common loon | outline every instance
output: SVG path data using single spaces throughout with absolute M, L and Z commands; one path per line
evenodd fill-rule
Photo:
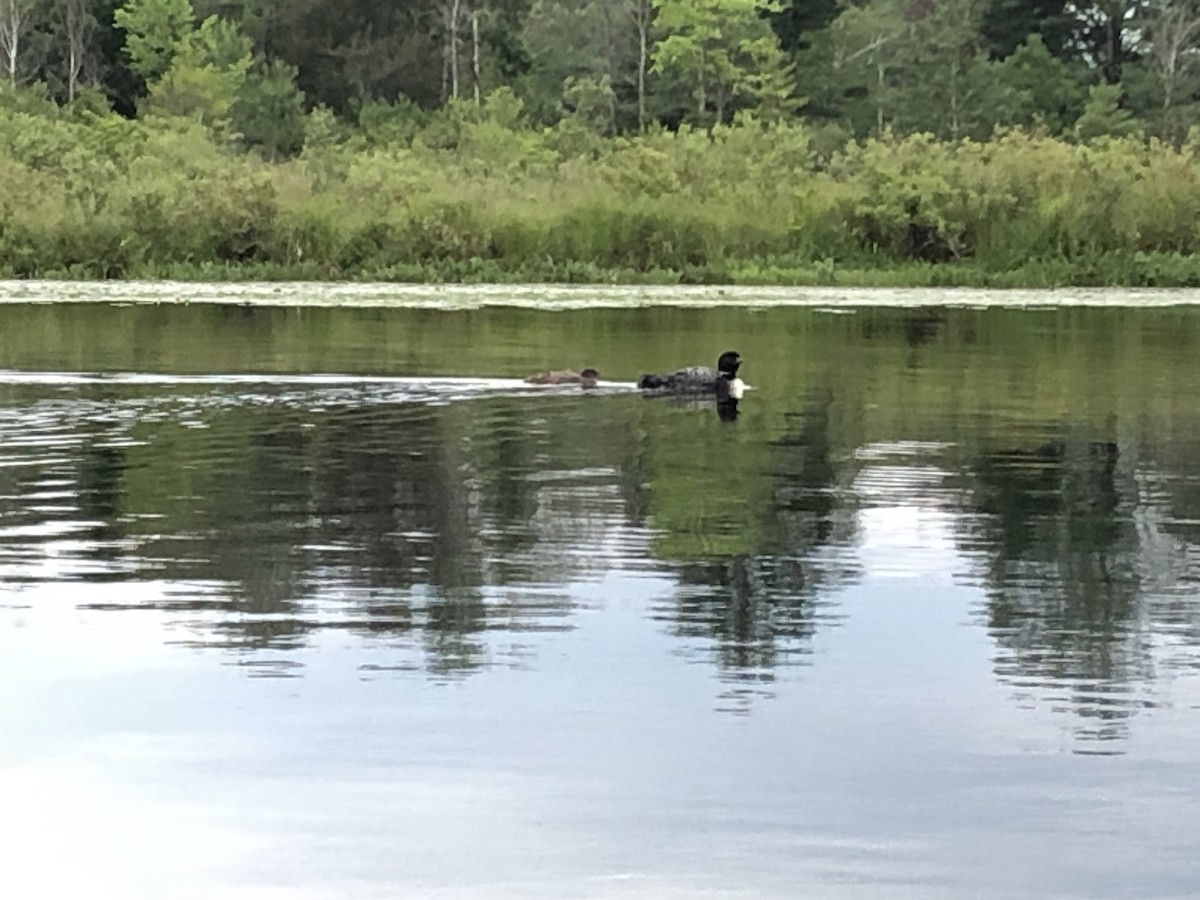
M 726 351 L 720 355 L 716 369 L 703 366 L 686 367 L 663 375 L 651 374 L 642 375 L 637 384 L 640 389 L 657 393 L 691 395 L 712 394 L 720 401 L 741 399 L 745 385 L 737 375 L 742 359 L 737 351 Z
M 579 372 L 571 370 L 554 370 L 533 374 L 525 379 L 526 383 L 541 385 L 551 385 L 578 384 L 585 389 L 597 387 L 599 372 L 594 368 L 588 367 Z

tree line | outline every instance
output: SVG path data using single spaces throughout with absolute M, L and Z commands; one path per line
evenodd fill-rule
M 986 138 L 999 126 L 1035 126 L 1063 135 L 1143 133 L 1179 142 L 1197 120 L 1200 96 L 1200 1 L 1192 0 L 548 0 L 0 0 L 0 60 L 7 89 L 36 88 L 58 102 L 101 104 L 131 118 L 156 110 L 191 115 L 238 132 L 248 143 L 275 155 L 300 152 L 305 114 L 321 109 L 350 125 L 381 116 L 416 117 L 457 100 L 479 103 L 498 88 L 512 89 L 533 124 L 546 127 L 570 117 L 603 135 L 632 134 L 657 126 L 712 127 L 747 112 L 767 121 L 799 119 L 859 138 L 872 134 L 929 132 L 940 138 Z

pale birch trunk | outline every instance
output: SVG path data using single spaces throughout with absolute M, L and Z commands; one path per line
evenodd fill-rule
M 17 67 L 20 50 L 21 39 L 27 26 L 27 18 L 29 10 L 29 0 L 0 0 L 0 51 L 3 55 L 3 64 L 10 88 L 15 88 Z

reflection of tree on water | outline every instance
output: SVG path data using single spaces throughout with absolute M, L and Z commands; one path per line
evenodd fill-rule
M 669 617 L 676 634 L 691 641 L 702 640 L 712 643 L 714 656 L 725 676 L 734 682 L 772 682 L 777 665 L 795 662 L 809 653 L 809 641 L 816 629 L 817 617 L 813 602 L 815 593 L 808 584 L 804 565 L 799 559 L 785 559 L 767 555 L 740 554 L 721 560 L 710 560 L 685 563 L 678 570 L 680 582 Z
M 303 647 L 314 626 L 305 615 L 303 518 L 308 507 L 311 436 L 293 417 L 236 409 L 222 415 L 157 426 L 146 444 L 129 453 L 137 461 L 128 474 L 126 504 L 138 517 L 128 528 L 144 537 L 138 553 L 169 582 L 183 586 L 182 592 L 164 597 L 158 605 L 173 612 L 236 613 L 199 628 L 198 640 L 246 650 Z M 189 584 L 207 585 L 206 591 L 186 592 Z
M 930 306 L 904 310 L 880 309 L 861 312 L 856 318 L 860 335 L 870 341 L 890 341 L 895 336 L 900 336 L 909 350 L 906 363 L 910 369 L 920 365 L 921 356 L 918 351 L 937 340 L 943 333 L 949 320 L 949 313 L 943 308 Z
M 845 492 L 839 488 L 839 479 L 849 477 L 850 473 L 838 470 L 833 461 L 830 413 L 833 397 L 828 391 L 822 391 L 801 414 L 786 414 L 787 431 L 775 444 L 773 472 L 775 479 L 773 507 L 778 511 L 776 544 L 783 548 L 802 547 L 812 549 L 832 542 L 845 543 L 853 537 L 853 520 L 845 515 L 839 517 L 841 498 Z
M 121 559 L 124 530 L 122 523 L 123 476 L 127 467 L 124 428 L 108 422 L 83 421 L 71 438 L 73 456 L 62 455 L 51 443 L 35 435 L 31 444 L 11 446 L 10 438 L 27 438 L 33 429 L 24 428 L 16 420 L 10 436 L 7 429 L 0 429 L 0 446 L 12 451 L 12 456 L 0 463 L 0 518 L 9 526 L 36 528 L 52 522 L 83 536 L 80 557 L 94 564 L 83 567 L 96 579 L 122 577 L 122 571 L 107 572 L 104 567 Z M 76 488 L 69 496 L 61 487 L 72 481 Z M 27 495 L 35 495 L 38 500 L 27 503 L 20 502 Z M 46 414 L 30 411 L 36 419 Z M 47 493 L 48 482 L 54 485 Z
M 429 672 L 438 675 L 452 675 L 479 669 L 487 658 L 488 645 L 482 636 L 489 630 L 490 618 L 488 608 L 478 590 L 440 592 L 425 608 L 426 623 L 422 633 L 427 654 Z
M 475 473 L 459 436 L 454 433 L 441 410 L 422 407 L 402 409 L 384 406 L 330 413 L 322 423 L 313 490 L 314 515 L 313 537 L 324 549 L 320 555 L 325 565 L 355 584 L 380 588 L 410 588 L 417 584 L 431 584 L 447 591 L 462 592 L 478 588 L 482 582 L 482 548 L 477 536 L 481 525 Z
M 115 559 L 120 552 L 112 543 L 121 536 L 122 530 L 119 524 L 122 498 L 122 476 L 127 466 L 125 448 L 108 442 L 104 433 L 93 433 L 82 448 L 78 471 L 78 504 L 82 516 L 97 523 L 93 531 L 96 557 L 102 559 Z
M 654 525 L 663 532 L 656 542 L 659 557 L 678 561 L 679 584 L 670 609 L 659 612 L 677 634 L 691 642 L 706 641 L 723 675 L 741 695 L 749 685 L 771 683 L 778 665 L 798 662 L 808 655 L 810 640 L 823 616 L 820 594 L 855 577 L 852 569 L 836 563 L 826 547 L 848 543 L 854 532 L 853 511 L 842 506 L 839 479 L 850 477 L 834 461 L 829 433 L 832 395 L 817 391 L 802 413 L 788 414 L 785 434 L 771 444 L 752 434 L 709 459 L 676 460 L 673 454 L 697 445 L 678 436 L 655 443 L 655 470 L 681 473 L 679 479 L 704 485 L 701 492 L 679 491 L 668 477 L 653 481 Z
M 1131 512 L 1137 504 L 1132 479 L 1123 475 L 1117 443 L 1068 432 L 1031 449 L 984 452 L 976 465 L 976 505 L 983 518 L 969 542 L 987 557 L 988 628 L 1002 650 L 997 662 L 998 674 L 1012 684 L 1037 690 L 1066 688 L 1071 708 L 1086 721 L 1079 729 L 1082 736 L 1101 739 L 1123 736 L 1126 721 L 1142 703 L 1139 686 L 1152 677 L 1146 640 L 1141 631 L 1142 600 L 1137 566 L 1139 546 Z
M 518 633 L 571 627 L 570 581 L 663 559 L 681 579 L 677 599 L 663 616 L 691 648 L 710 653 L 731 682 L 770 680 L 776 667 L 803 655 L 821 612 L 813 601 L 820 588 L 847 575 L 819 557 L 824 546 L 845 539 L 853 525 L 840 508 L 830 447 L 827 396 L 789 420 L 789 430 L 773 445 L 752 428 L 729 427 L 712 415 L 628 397 L 492 397 L 441 406 L 356 400 L 323 406 L 304 394 L 298 404 L 283 389 L 258 403 L 219 391 L 144 398 L 130 392 L 72 412 L 72 428 L 89 436 L 72 444 L 77 501 L 98 530 L 84 549 L 114 556 L 79 576 L 87 580 L 155 579 L 169 589 L 95 601 L 95 608 L 159 609 L 195 643 L 245 651 L 251 664 L 266 651 L 291 651 L 310 646 L 318 629 L 337 627 L 372 635 L 441 677 L 472 671 L 521 646 Z M 270 665 L 294 664 L 291 654 Z
M 557 406 L 555 398 L 493 398 L 442 407 L 370 403 L 315 412 L 281 403 L 251 410 L 239 406 L 196 420 L 162 422 L 143 429 L 124 480 L 117 473 L 101 480 L 98 450 L 86 452 L 79 471 L 96 518 L 114 527 L 121 502 L 133 513 L 128 527 L 137 541 L 137 571 L 151 571 L 179 589 L 169 596 L 136 602 L 137 608 L 160 608 L 185 617 L 198 642 L 246 650 L 298 648 L 307 645 L 314 630 L 332 625 L 395 638 L 423 653 L 429 671 L 445 675 L 477 669 L 497 653 L 486 634 L 565 628 L 571 600 L 559 585 L 605 567 L 604 555 L 580 550 L 610 540 L 623 509 L 619 492 L 611 491 L 619 461 L 636 456 L 629 433 L 582 413 L 578 396 Z M 98 491 L 100 480 L 118 492 L 114 498 Z

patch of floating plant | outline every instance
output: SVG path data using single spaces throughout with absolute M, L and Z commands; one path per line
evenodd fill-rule
M 1065 289 L 888 288 L 718 286 L 518 285 L 451 285 L 337 282 L 227 283 L 149 281 L 68 282 L 0 280 L 0 303 L 102 302 L 116 304 L 184 304 L 191 303 L 302 307 L 400 307 L 454 310 L 501 306 L 556 310 L 652 306 L 768 308 L 778 306 L 806 306 L 832 312 L 854 307 L 993 306 L 1043 308 L 1069 306 L 1155 306 L 1200 305 L 1200 289 L 1069 288 Z

